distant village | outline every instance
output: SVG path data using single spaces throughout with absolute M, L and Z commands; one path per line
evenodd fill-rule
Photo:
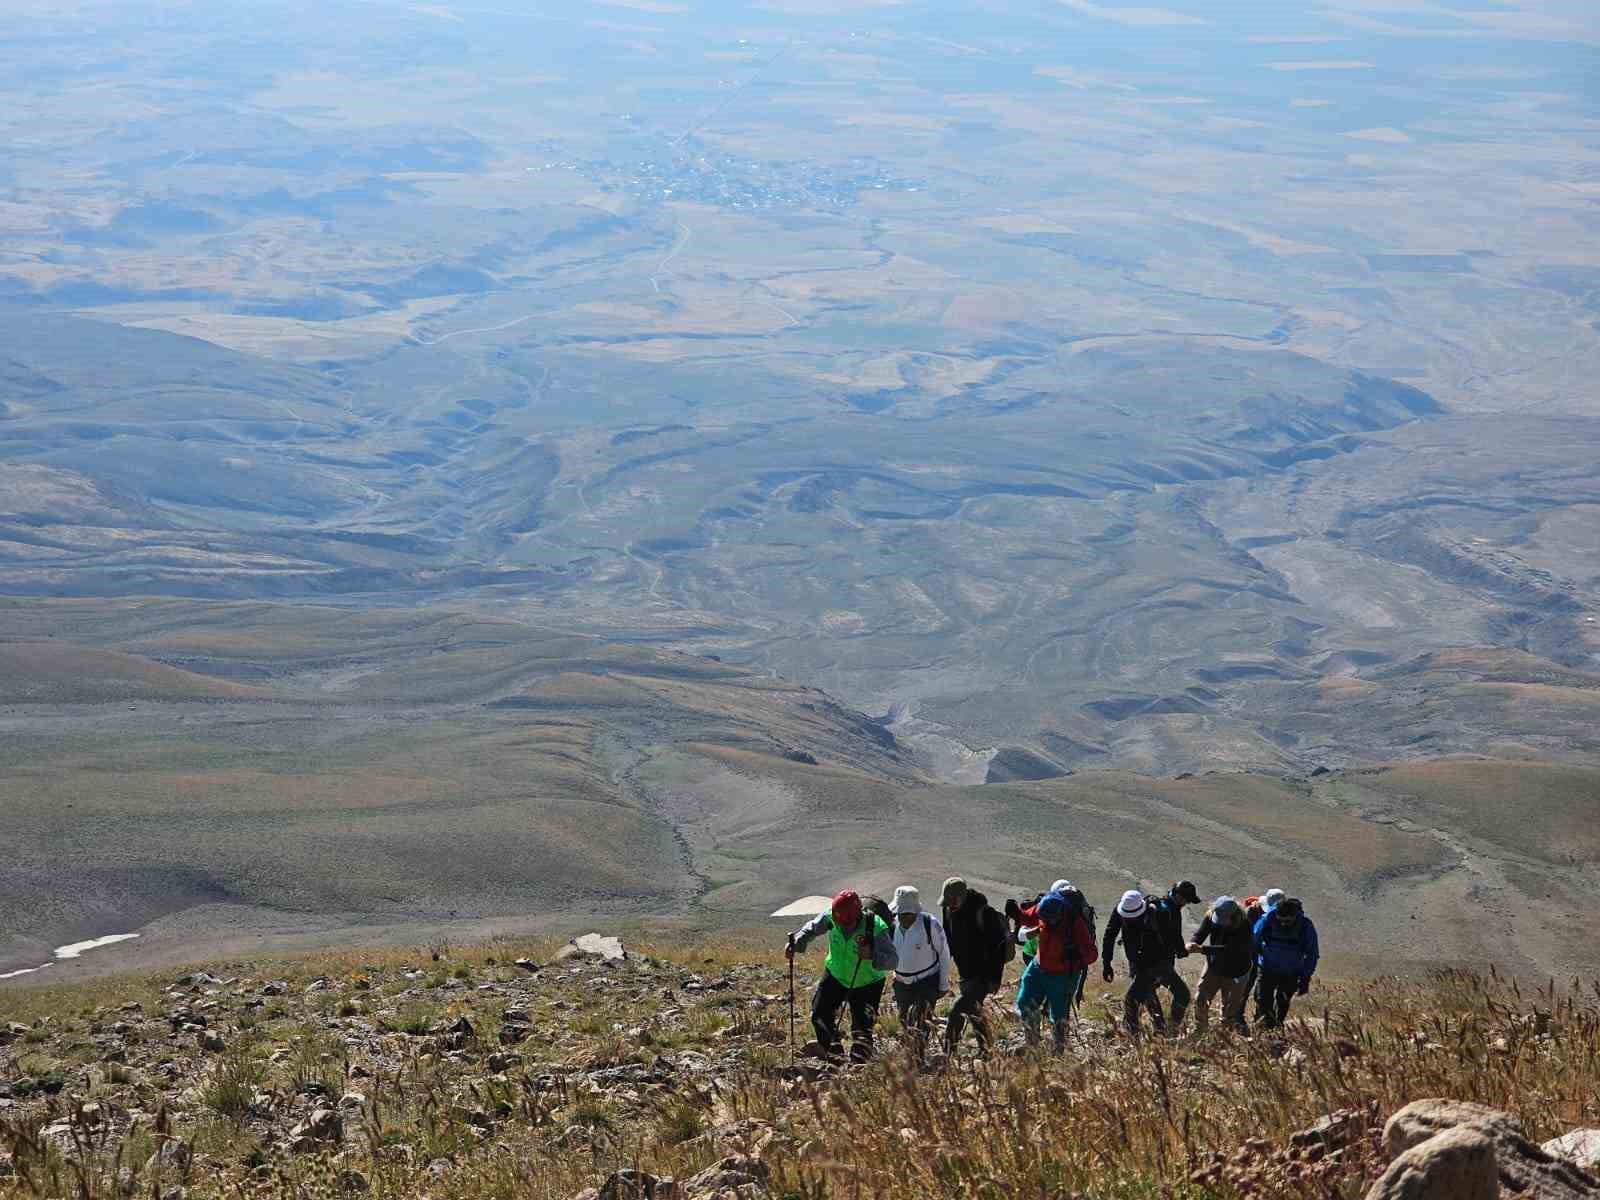
M 868 191 L 916 192 L 928 189 L 927 181 L 896 174 L 869 157 L 850 159 L 844 165 L 828 166 L 803 161 L 785 162 L 748 159 L 714 151 L 691 141 L 664 143 L 659 154 L 630 160 L 569 158 L 556 158 L 530 170 L 568 170 L 583 176 L 607 192 L 621 191 L 643 202 L 689 201 L 736 210 L 756 210 L 780 208 L 849 208 Z

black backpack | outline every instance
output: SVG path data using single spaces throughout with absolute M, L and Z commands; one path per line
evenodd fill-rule
M 892 932 L 895 926 L 895 920 L 888 903 L 881 897 L 874 895 L 869 895 L 862 898 L 863 909 L 864 913 L 876 916 L 883 922 L 886 928 Z M 868 930 L 873 931 L 869 922 Z
M 1001 912 L 986 904 L 979 917 L 980 925 L 992 947 L 992 958 L 995 965 L 1003 972 L 1004 967 L 1015 959 L 1018 945 L 1012 935 L 1010 924 Z

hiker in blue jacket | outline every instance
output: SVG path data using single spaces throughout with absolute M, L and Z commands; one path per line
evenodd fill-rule
M 1256 993 L 1256 1019 L 1264 1027 L 1273 1028 L 1284 1024 L 1293 996 L 1307 994 L 1319 960 L 1318 937 L 1312 921 L 1304 914 L 1302 901 L 1289 897 L 1264 914 L 1254 926 L 1255 960 L 1259 969 Z

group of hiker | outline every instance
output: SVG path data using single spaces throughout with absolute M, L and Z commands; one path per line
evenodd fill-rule
M 892 902 L 841 890 L 829 907 L 788 938 L 789 962 L 818 938 L 827 937 L 826 963 L 813 997 L 811 1016 L 819 1052 L 830 1058 L 844 1055 L 840 1011 L 850 1011 L 852 1060 L 870 1058 L 876 1017 L 888 983 L 902 1023 L 919 1056 L 929 1045 L 937 1001 L 950 993 L 954 968 L 958 996 L 946 1016 L 945 1047 L 952 1055 L 968 1024 L 985 1054 L 995 1040 L 985 1001 L 1003 988 L 1006 969 L 1020 952 L 1024 965 L 1014 1005 L 1029 1045 L 1041 1044 L 1043 1022 L 1048 1016 L 1055 1052 L 1064 1051 L 1073 1011 L 1081 1005 L 1088 969 L 1100 961 L 1105 982 L 1115 981 L 1114 952 L 1120 940 L 1130 981 L 1123 1007 L 1127 1032 L 1137 1037 L 1146 1011 L 1156 1032 L 1177 1034 L 1191 1004 L 1190 988 L 1177 970 L 1176 959 L 1200 953 L 1207 963 L 1194 996 L 1197 1031 L 1207 1031 L 1212 1000 L 1220 998 L 1221 1019 L 1234 1030 L 1248 1033 L 1245 1011 L 1253 989 L 1257 1024 L 1268 1029 L 1283 1024 L 1294 996 L 1308 993 L 1320 952 L 1316 930 L 1301 901 L 1274 887 L 1242 901 L 1225 894 L 1214 899 L 1191 938 L 1184 936 L 1183 909 L 1202 902 L 1194 883 L 1182 880 L 1161 896 L 1130 889 L 1120 897 L 1097 944 L 1095 910 L 1066 878 L 1028 900 L 1005 899 L 1001 910 L 959 876 L 944 882 L 938 916 L 924 909 L 916 886 L 898 886 Z M 1164 1011 L 1159 992 L 1170 993 L 1170 1012 Z

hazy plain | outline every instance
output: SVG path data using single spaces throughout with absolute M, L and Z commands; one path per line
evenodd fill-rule
M 1016 797 L 1183 793 L 1169 827 L 1074 842 L 1084 815 L 983 868 L 998 887 L 1085 866 L 1104 887 L 1181 870 L 1204 784 L 1153 776 L 1238 779 L 1235 824 L 1264 787 L 1307 822 L 1328 806 L 1350 810 L 1308 849 L 1247 837 L 1215 873 L 1232 884 L 1260 862 L 1326 863 L 1318 882 L 1371 905 L 1404 895 L 1420 919 L 1476 936 L 1454 911 L 1581 894 L 1587 850 L 1563 862 L 1472 815 L 1535 808 L 1557 832 L 1594 824 L 1600 660 L 1600 27 L 1592 7 L 1568 0 L 1493 5 L 954 3 L 583 3 L 544 8 L 274 2 L 248 6 L 20 3 L 0 54 L 0 694 L 5 818 L 20 835 L 0 885 L 15 954 L 181 911 L 294 927 L 555 911 L 558 897 L 741 919 L 790 885 L 808 891 L 867 870 L 849 822 L 915 811 L 929 833 L 895 852 L 936 874 L 950 847 L 1004 842 Z M 1534 931 L 1493 951 L 1565 965 L 1573 950 Z M 804 881 L 765 842 L 783 829 L 808 848 Z M 783 780 L 839 780 L 814 802 Z

